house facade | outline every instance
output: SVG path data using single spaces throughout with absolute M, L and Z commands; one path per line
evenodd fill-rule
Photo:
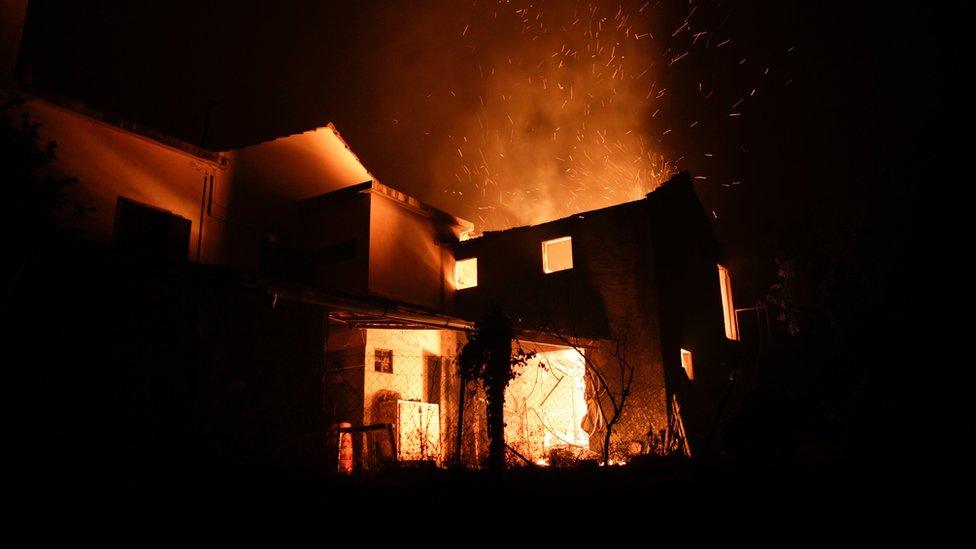
M 90 367 L 129 372 L 150 368 L 168 381 L 184 403 L 177 406 L 160 394 L 150 416 L 183 417 L 193 437 L 170 425 L 174 446 L 198 447 L 207 438 L 206 458 L 217 462 L 241 455 L 244 463 L 315 463 L 346 470 L 398 461 L 478 464 L 486 451 L 483 396 L 473 384 L 462 386 L 454 360 L 475 322 L 496 305 L 512 318 L 519 335 L 517 345 L 537 353 L 509 386 L 506 402 L 506 437 L 516 462 L 551 463 L 561 456 L 597 456 L 608 440 L 615 460 L 664 451 L 692 454 L 705 450 L 729 368 L 723 356 L 734 333 L 730 288 L 710 226 L 687 174 L 680 174 L 644 199 L 533 226 L 475 235 L 472 224 L 376 181 L 332 125 L 236 150 L 213 153 L 75 103 L 34 95 L 24 108 L 41 126 L 40 137 L 60 144 L 52 174 L 78 178 L 70 194 L 96 211 L 75 223 L 98 252 L 112 257 L 95 267 L 120 280 L 150 276 L 160 294 L 182 296 L 152 305 L 159 310 L 140 324 L 102 318 L 123 311 L 144 318 L 125 304 L 141 302 L 139 283 L 120 293 L 88 323 L 73 315 L 83 340 L 108 353 L 119 339 L 146 339 L 138 330 L 152 327 L 154 346 L 171 342 L 182 350 L 164 359 L 132 350 L 107 361 L 85 359 Z M 59 298 L 62 307 L 105 293 L 104 277 Z M 20 287 L 24 308 L 37 288 Z M 40 346 L 58 346 L 45 335 Z

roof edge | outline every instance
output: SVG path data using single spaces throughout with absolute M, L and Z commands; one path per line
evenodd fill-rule
M 40 101 L 85 117 L 95 121 L 138 136 L 206 161 L 225 167 L 229 162 L 228 158 L 219 152 L 215 152 L 181 140 L 149 127 L 123 117 L 97 108 L 84 102 L 68 98 L 58 93 L 31 88 L 16 84 L 12 86 L 4 86 L 11 94 L 24 96 L 28 101 Z
M 509 232 L 553 224 L 564 223 L 572 219 L 613 209 L 636 204 L 647 201 L 652 201 L 678 187 L 693 184 L 689 171 L 683 170 L 673 174 L 663 183 L 642 197 L 638 199 L 623 202 L 609 206 L 575 213 L 570 215 L 534 224 L 517 226 L 502 230 L 486 231 L 480 234 L 477 238 L 488 237 Z

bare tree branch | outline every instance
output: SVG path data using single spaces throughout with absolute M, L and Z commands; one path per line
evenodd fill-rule
M 567 319 L 570 325 L 570 335 L 566 335 L 558 328 L 547 307 L 540 307 L 546 319 L 546 328 L 543 333 L 559 341 L 579 354 L 584 361 L 586 375 L 596 389 L 594 396 L 605 428 L 602 452 L 602 460 L 604 464 L 609 464 L 610 442 L 616 426 L 622 418 L 636 373 L 636 368 L 626 360 L 625 353 L 629 331 L 611 338 L 614 344 L 611 353 L 619 373 L 619 387 L 613 386 L 604 373 L 593 361 L 581 345 L 572 312 L 571 299 L 568 299 L 570 312 Z M 604 404 L 605 400 L 610 406 L 609 414 Z

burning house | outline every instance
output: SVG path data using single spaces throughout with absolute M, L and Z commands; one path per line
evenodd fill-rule
M 472 224 L 376 181 L 331 125 L 237 150 L 212 153 L 72 102 L 34 98 L 24 107 L 41 125 L 41 138 L 61 145 L 52 173 L 77 177 L 71 195 L 96 210 L 75 224 L 90 240 L 87 258 L 49 258 L 27 266 L 24 279 L 48 277 L 70 289 L 44 294 L 44 284 L 22 283 L 10 307 L 24 316 L 10 332 L 47 350 L 41 361 L 62 363 L 68 342 L 87 349 L 78 360 L 94 379 L 113 380 L 109 387 L 68 375 L 50 386 L 72 395 L 27 428 L 34 434 L 52 430 L 60 409 L 93 406 L 88 390 L 108 392 L 95 400 L 121 414 L 93 414 L 91 422 L 127 415 L 126 425 L 103 425 L 89 430 L 116 433 L 97 443 L 78 434 L 90 426 L 79 423 L 40 445 L 55 455 L 68 444 L 98 446 L 97 454 L 156 459 L 161 453 L 209 463 L 317 464 L 347 470 L 395 461 L 478 462 L 486 451 L 483 396 L 473 383 L 462 384 L 454 359 L 476 321 L 497 305 L 514 320 L 520 347 L 536 352 L 507 389 L 505 413 L 507 442 L 517 460 L 544 463 L 561 456 L 599 455 L 604 446 L 615 461 L 646 453 L 703 451 L 729 371 L 725 351 L 737 336 L 728 277 L 708 221 L 687 174 L 680 174 L 642 199 L 541 224 L 476 235 Z M 59 318 L 30 312 L 38 298 Z
M 605 436 L 620 455 L 677 450 L 686 453 L 703 450 L 731 371 L 727 361 L 729 342 L 738 339 L 729 278 L 708 219 L 697 198 L 689 175 L 680 173 L 642 199 L 545 223 L 484 234 L 455 246 L 459 289 L 456 299 L 458 315 L 474 319 L 499 305 L 514 318 L 524 338 L 569 348 L 581 360 L 588 405 L 588 444 L 593 450 L 603 445 Z

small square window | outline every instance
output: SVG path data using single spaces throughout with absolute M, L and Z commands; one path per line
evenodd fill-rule
M 684 348 L 680 349 L 681 360 L 681 364 L 689 380 L 693 380 L 694 378 L 693 360 L 692 353 Z
M 393 351 L 388 349 L 380 349 L 376 348 L 374 352 L 374 369 L 376 372 L 393 373 Z
M 542 242 L 543 264 L 543 269 L 545 273 L 551 273 L 564 270 L 573 269 L 572 241 L 570 236 L 567 236 Z
M 478 279 L 477 258 L 468 258 L 456 261 L 455 266 L 455 285 L 456 289 L 464 289 L 478 286 Z

